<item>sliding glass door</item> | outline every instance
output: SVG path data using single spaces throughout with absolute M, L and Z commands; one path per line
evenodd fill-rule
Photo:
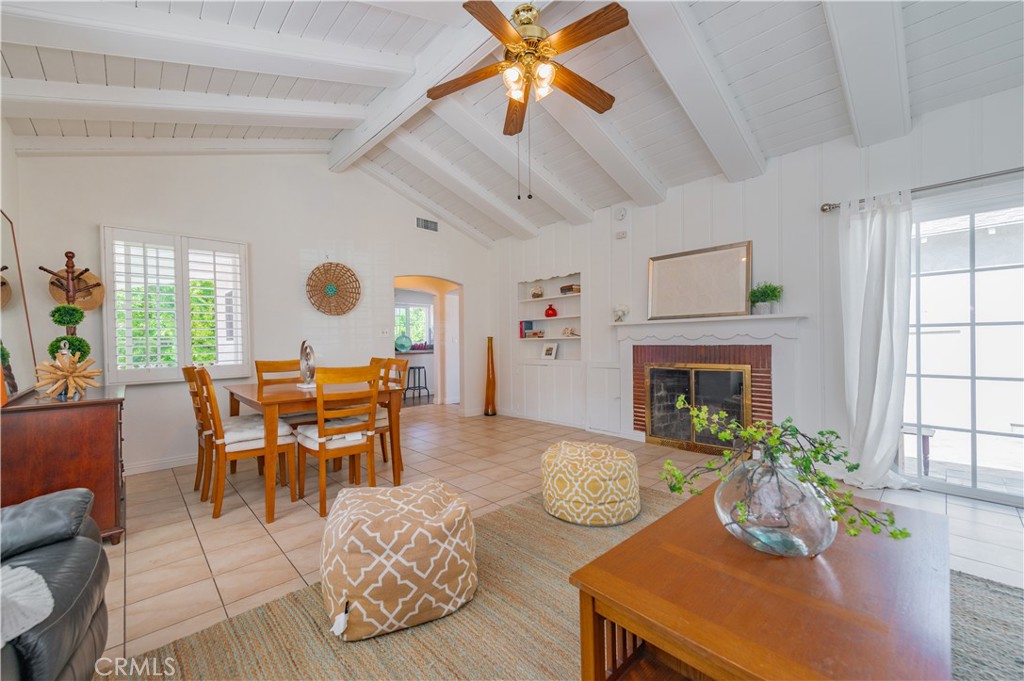
M 1024 490 L 1024 225 L 1021 173 L 986 182 L 913 197 L 912 296 L 902 451 L 898 464 L 901 474 L 918 480 L 922 487 L 1020 505 Z

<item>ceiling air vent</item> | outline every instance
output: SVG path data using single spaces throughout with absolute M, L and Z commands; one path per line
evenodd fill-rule
M 423 218 L 416 218 L 416 224 L 417 228 L 435 232 L 439 231 L 438 230 L 438 224 L 436 221 L 430 220 Z

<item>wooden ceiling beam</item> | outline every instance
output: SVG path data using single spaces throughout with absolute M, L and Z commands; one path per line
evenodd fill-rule
M 825 2 L 823 8 L 857 146 L 863 147 L 904 136 L 912 130 L 902 11 L 901 5 L 890 3 L 845 3 Z
M 411 59 L 369 50 L 188 17 L 136 8 L 126 3 L 102 2 L 82 2 L 14 3 L 4 1 L 2 8 L 2 40 L 6 42 L 149 60 L 379 87 L 395 87 L 405 82 L 413 75 L 414 65 Z
M 495 242 L 490 238 L 433 200 L 421 194 L 372 161 L 364 158 L 355 162 L 355 167 L 369 175 L 408 200 L 426 210 L 442 224 L 450 225 L 475 241 L 488 248 L 493 248 Z
M 664 2 L 626 2 L 634 29 L 656 67 L 701 136 L 728 180 L 734 182 L 762 175 L 766 168 L 766 158 L 707 44 L 707 39 L 686 3 Z
M 599 115 L 593 113 L 581 103 L 562 92 L 556 92 L 539 103 L 621 188 L 637 205 L 646 206 L 660 203 L 666 199 L 666 189 L 663 183 L 637 155 L 618 131 Z
M 337 129 L 354 128 L 365 119 L 365 108 L 360 106 L 263 98 L 235 97 L 225 95 L 18 79 L 4 79 L 0 96 L 4 117 L 175 123 L 202 123 L 228 125 L 261 125 Z
M 515 177 L 519 161 L 514 143 L 508 138 L 501 134 L 501 130 L 476 111 L 463 95 L 454 94 L 431 103 L 431 111 L 502 168 L 510 176 Z M 585 224 L 593 221 L 593 210 L 571 189 L 541 164 L 534 160 L 530 164 L 535 197 L 545 202 L 571 224 Z
M 386 147 L 444 186 L 462 199 L 475 207 L 518 238 L 523 239 L 533 238 L 539 234 L 538 228 L 517 214 L 514 207 L 504 202 L 466 173 L 441 157 L 439 153 L 405 130 L 397 130 L 383 142 Z

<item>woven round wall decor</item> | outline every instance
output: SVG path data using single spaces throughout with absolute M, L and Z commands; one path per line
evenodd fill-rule
M 312 305 L 325 314 L 330 315 L 343 315 L 354 309 L 359 300 L 361 291 L 360 283 L 355 273 L 348 267 L 339 263 L 328 262 L 314 268 L 307 279 L 306 286 L 307 296 Z

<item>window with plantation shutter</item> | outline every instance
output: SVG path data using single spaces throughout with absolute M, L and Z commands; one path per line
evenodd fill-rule
M 105 226 L 103 236 L 106 279 L 112 282 L 111 303 L 105 306 L 106 372 L 110 383 L 142 383 L 181 380 L 180 365 L 191 364 L 207 366 L 214 378 L 243 377 L 249 375 L 248 285 L 245 244 Z

